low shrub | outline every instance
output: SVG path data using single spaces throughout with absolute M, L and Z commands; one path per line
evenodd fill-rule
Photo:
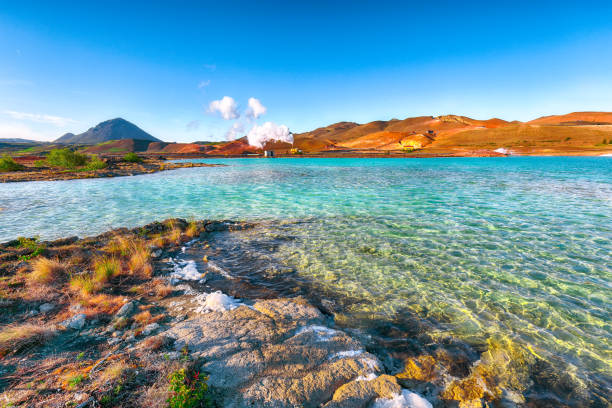
M 18 237 L 18 247 L 21 248 L 27 249 L 31 251 L 29 254 L 20 256 L 19 260 L 25 261 L 29 260 L 42 254 L 43 250 L 45 249 L 45 245 L 39 242 L 39 238 L 35 237 L 36 238 L 32 238 Z
M 86 169 L 89 170 L 99 170 L 103 169 L 107 167 L 107 163 L 99 159 L 100 158 L 96 155 L 92 155 L 90 160 L 88 164 L 87 162 Z
M 58 261 L 42 257 L 37 258 L 31 263 L 32 271 L 28 276 L 28 282 L 40 284 L 49 284 L 59 279 L 66 271 L 66 265 Z
M 46 159 L 46 163 L 51 166 L 64 168 L 73 169 L 77 167 L 85 166 L 88 162 L 88 156 L 83 154 L 77 153 L 67 148 L 62 149 L 52 149 Z
M 133 163 L 139 163 L 143 161 L 143 159 L 141 158 L 136 154 L 132 152 L 128 153 L 123 156 L 123 161 Z
M 11 157 L 7 155 L 1 158 L 0 159 L 0 172 L 4 172 L 17 171 L 21 170 L 25 168 L 26 167 L 18 163 Z
M 169 376 L 171 394 L 167 401 L 169 408 L 184 408 L 211 407 L 212 403 L 207 383 L 208 377 L 202 374 L 198 371 L 194 371 L 183 368 L 173 372 Z

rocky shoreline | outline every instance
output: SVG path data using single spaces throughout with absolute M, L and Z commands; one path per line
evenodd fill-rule
M 225 221 L 190 221 L 172 219 L 129 230 L 124 228 L 80 240 L 75 237 L 46 242 L 23 238 L 0 245 L 0 402 L 5 406 L 43 407 L 163 407 L 198 386 L 201 391 L 199 406 L 230 407 L 361 407 L 365 408 L 494 407 L 561 406 L 555 400 L 526 401 L 519 389 L 511 387 L 510 379 L 531 363 L 528 356 L 502 349 L 488 349 L 477 362 L 455 361 L 449 354 L 415 355 L 392 364 L 372 346 L 369 334 L 336 325 L 332 314 L 318 308 L 302 296 L 257 298 L 240 295 L 240 288 L 229 296 L 212 285 L 217 278 L 209 267 L 203 274 L 192 261 L 181 258 L 189 247 L 201 250 L 206 264 L 215 253 L 213 234 L 256 227 L 250 224 Z M 466 370 L 456 370 L 457 364 L 465 366 Z
M 131 230 L 121 229 L 86 239 L 69 238 L 45 243 L 21 239 L 0 245 L 0 264 L 2 312 L 0 318 L 0 398 L 4 406 L 108 406 L 165 406 L 172 393 L 169 389 L 169 373 L 187 369 L 207 376 L 209 406 L 239 407 L 264 406 L 271 407 L 318 406 L 333 407 L 400 406 L 431 407 L 430 403 L 419 395 L 403 390 L 394 376 L 386 375 L 379 359 L 366 351 L 359 340 L 333 327 L 332 319 L 300 297 L 271 299 L 234 299 L 220 292 L 195 291 L 189 283 L 204 284 L 207 276 L 176 274 L 186 269 L 172 261 L 172 255 L 180 253 L 182 245 L 205 244 L 207 235 L 223 229 L 246 228 L 250 225 L 225 222 L 186 222 L 182 220 L 170 220 Z M 101 257 L 105 253 L 117 251 L 116 259 L 127 256 L 118 246 L 124 238 L 136 239 L 145 236 L 158 241 L 147 246 L 151 272 L 131 270 L 110 278 L 95 292 L 86 293 L 74 286 L 75 276 L 85 276 L 87 262 Z M 44 258 L 64 264 L 64 278 L 58 272 L 53 280 L 35 281 L 36 259 Z M 172 234 L 171 240 L 162 246 L 160 238 Z
M 169 162 L 165 160 L 147 159 L 139 163 L 131 163 L 123 161 L 109 161 L 107 167 L 103 169 L 93 170 L 71 170 L 57 169 L 46 167 L 36 167 L 28 166 L 24 170 L 8 172 L 0 172 L 0 183 L 38 181 L 48 181 L 80 179 L 118 177 L 139 175 L 183 168 L 200 167 L 210 167 L 223 166 L 218 164 L 185 162 Z

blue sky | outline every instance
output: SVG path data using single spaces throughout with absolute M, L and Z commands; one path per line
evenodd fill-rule
M 223 140 L 232 125 L 247 130 L 255 123 L 269 121 L 287 126 L 297 133 L 339 121 L 369 122 L 373 120 L 454 113 L 479 118 L 499 117 L 509 120 L 527 120 L 543 115 L 583 110 L 612 111 L 612 3 L 583 1 L 421 2 L 352 1 L 348 2 L 276 2 L 254 1 L 194 2 L 178 1 L 162 3 L 153 1 L 45 2 L 0 0 L 0 137 L 21 137 L 50 140 L 66 132 L 79 133 L 107 118 L 124 117 L 161 139 L 171 141 Z M 240 118 L 224 119 L 219 111 L 211 111 L 210 102 L 229 96 L 237 103 L 233 110 Z M 267 110 L 257 119 L 245 116 L 249 98 L 256 98 Z

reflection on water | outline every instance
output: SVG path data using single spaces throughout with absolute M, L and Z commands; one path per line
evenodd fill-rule
M 404 322 L 402 328 L 441 344 L 457 338 L 480 351 L 498 348 L 522 350 L 512 353 L 533 371 L 549 372 L 547 362 L 569 378 L 534 384 L 549 390 L 561 381 L 571 381 L 571 391 L 553 390 L 559 394 L 596 392 L 605 397 L 612 375 L 612 158 L 535 158 L 402 160 L 343 159 L 229 160 L 230 167 L 188 169 L 129 178 L 10 184 L 0 186 L 0 207 L 5 208 L 0 223 L 0 239 L 4 240 L 21 235 L 41 235 L 46 238 L 97 233 L 114 226 L 134 226 L 171 216 L 261 221 L 259 228 L 228 234 L 217 245 L 219 256 L 210 259 L 254 284 L 268 282 L 261 295 L 268 290 L 283 293 L 308 290 L 333 302 L 321 306 L 335 313 L 340 324 L 359 325 L 368 330 L 378 330 L 383 322 Z M 403 346 L 418 349 L 419 343 Z

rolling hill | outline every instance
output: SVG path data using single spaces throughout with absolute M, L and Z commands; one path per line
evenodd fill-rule
M 349 149 L 353 151 L 400 151 L 404 149 L 417 148 L 421 153 L 470 155 L 475 152 L 484 153 L 493 151 L 501 148 L 517 154 L 597 154 L 601 151 L 606 152 L 612 148 L 612 113 L 604 112 L 576 112 L 564 115 L 545 116 L 528 122 L 508 121 L 496 118 L 485 120 L 478 120 L 463 116 L 453 115 L 412 117 L 401 120 L 377 121 L 364 124 L 349 122 L 341 122 L 311 131 L 294 135 L 294 146 L 306 152 L 342 150 Z M 272 144 L 265 148 L 284 149 L 288 147 Z
M 66 134 L 55 142 L 76 146 L 88 153 L 107 155 L 118 155 L 133 151 L 144 154 L 181 155 L 226 155 L 231 156 L 273 150 L 280 154 L 290 154 L 292 149 L 297 149 L 306 154 L 382 154 L 445 155 L 468 156 L 510 154 L 541 155 L 596 155 L 612 153 L 612 112 L 574 112 L 569 114 L 545 116 L 527 122 L 507 121 L 498 118 L 479 120 L 457 115 L 423 116 L 383 121 L 379 120 L 363 124 L 352 122 L 339 122 L 307 132 L 294 134 L 294 143 L 270 142 L 261 149 L 250 146 L 245 136 L 232 141 L 218 142 L 172 143 L 161 141 L 126 120 L 119 118 L 103 122 L 79 135 Z M 17 151 L 21 154 L 47 151 L 55 145 L 41 143 L 25 150 L 23 144 L 17 145 L 3 143 L 3 151 Z
M 141 140 L 156 142 L 162 142 L 137 126 L 126 120 L 121 118 L 117 118 L 102 122 L 83 133 L 76 135 L 68 133 L 55 140 L 55 143 L 72 144 L 89 144 L 93 145 L 114 140 L 130 139 Z

